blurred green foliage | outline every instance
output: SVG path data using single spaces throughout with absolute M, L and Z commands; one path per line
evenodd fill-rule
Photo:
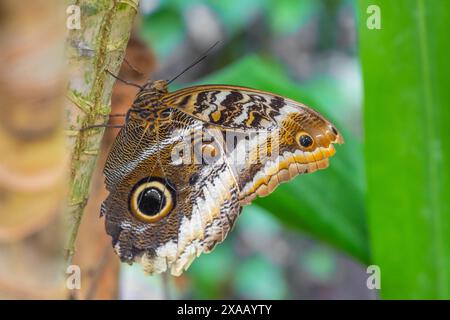
M 321 2 L 314 0 L 307 0 L 303 1 L 293 0 L 270 0 L 266 5 L 267 18 L 272 32 L 276 34 L 287 34 L 296 31 L 317 13 L 321 6 Z
M 310 276 L 314 281 L 325 283 L 332 280 L 336 273 L 337 266 L 336 265 L 336 260 L 334 256 L 330 251 L 323 248 L 313 248 L 313 249 L 301 255 L 299 259 L 299 264 L 303 266 L 303 268 Z
M 260 256 L 247 259 L 242 263 L 236 271 L 235 279 L 233 285 L 238 296 L 247 299 L 282 299 L 287 297 L 287 286 L 285 278 L 281 272 L 280 268 L 277 268 L 272 262 Z
M 297 31 L 312 18 L 324 12 L 323 18 L 324 22 L 333 18 L 336 10 L 342 5 L 349 5 L 352 0 L 334 0 L 330 1 L 316 0 L 198 0 L 187 1 L 183 0 L 163 0 L 157 9 L 149 15 L 145 16 L 143 28 L 141 28 L 141 36 L 151 43 L 160 61 L 164 61 L 182 42 L 186 36 L 186 19 L 193 19 L 188 13 L 189 9 L 195 6 L 202 5 L 210 9 L 225 30 L 227 38 L 233 38 L 248 27 L 257 17 L 261 17 L 267 26 L 269 34 L 282 36 Z M 332 41 L 331 37 L 326 37 L 328 42 Z
M 366 141 L 365 150 L 368 183 L 367 202 L 373 261 L 381 267 L 382 287 L 382 296 L 386 298 L 433 298 L 450 299 L 450 203 L 450 94 L 448 77 L 450 73 L 448 29 L 450 18 L 450 1 L 430 1 L 388 0 L 368 1 L 359 1 L 359 23 L 361 55 L 365 92 L 365 112 L 364 121 Z M 382 30 L 371 30 L 366 26 L 367 9 L 370 4 L 377 4 L 381 10 Z
M 193 263 L 191 267 L 188 269 L 187 273 L 191 278 L 193 282 L 192 288 L 194 297 L 200 299 L 218 299 L 226 296 L 224 291 L 228 290 L 229 281 L 233 278 L 237 260 L 232 250 L 232 246 L 229 242 L 227 245 L 218 245 L 212 253 L 205 255 L 200 259 L 197 260 L 201 263 Z M 235 239 L 229 239 L 231 243 Z
M 151 15 L 144 17 L 143 22 L 143 26 L 141 29 L 141 37 L 148 42 L 152 43 L 152 47 L 158 57 L 167 57 L 184 39 L 184 29 L 181 13 L 173 8 L 167 7 L 159 10 Z

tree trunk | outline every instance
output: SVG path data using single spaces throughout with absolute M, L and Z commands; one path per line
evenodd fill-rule
M 88 128 L 93 125 L 106 123 L 110 112 L 110 103 L 112 87 L 115 79 L 105 71 L 108 70 L 116 75 L 122 62 L 134 17 L 138 9 L 138 0 L 81 0 L 77 2 L 81 10 L 81 28 L 77 30 L 71 30 L 67 38 L 67 52 L 70 76 L 69 88 L 66 109 L 68 120 L 67 134 L 69 147 L 72 153 L 71 160 L 71 168 L 70 187 L 67 211 L 68 224 L 67 261 L 70 265 L 74 251 L 74 246 L 83 211 L 87 203 L 90 186 L 91 178 L 99 151 L 101 140 L 104 132 L 104 128 Z

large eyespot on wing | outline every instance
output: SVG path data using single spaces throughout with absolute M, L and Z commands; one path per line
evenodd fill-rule
M 215 144 L 210 143 L 199 149 L 215 161 L 206 164 L 188 161 L 175 164 L 172 157 L 172 151 L 180 141 L 176 128 L 181 130 L 187 136 L 195 130 L 199 121 L 188 117 L 183 113 L 176 111 L 171 122 L 157 125 L 154 130 L 142 136 L 144 128 L 134 124 L 130 127 L 141 140 L 140 144 L 129 140 L 129 136 L 117 140 L 112 152 L 120 154 L 132 154 L 136 148 L 140 151 L 124 163 L 126 168 L 117 173 L 109 187 L 110 193 L 103 205 L 107 233 L 112 237 L 115 250 L 123 262 L 142 264 L 145 271 L 151 275 L 169 270 L 174 275 L 179 275 L 190 266 L 193 260 L 203 252 L 210 252 L 216 244 L 224 240 L 241 210 L 238 198 L 238 189 L 234 175 L 226 164 L 217 156 L 220 151 Z M 106 174 L 114 174 L 111 170 L 118 167 L 117 163 L 109 165 Z
M 104 171 L 107 189 L 110 193 L 102 205 L 102 213 L 105 217 L 105 223 L 106 231 L 112 238 L 113 247 L 123 262 L 132 263 L 143 256 L 152 257 L 156 255 L 156 249 L 163 244 L 176 242 L 177 236 L 177 231 L 184 212 L 177 211 L 177 180 L 173 181 L 166 178 L 160 164 L 167 160 L 167 152 L 172 145 L 176 143 L 176 139 L 167 127 L 148 126 L 147 122 L 132 118 L 127 122 L 126 130 L 121 130 L 114 143 L 109 154 Z M 154 273 L 163 271 L 163 266 L 155 266 Z M 178 127 L 185 127 L 192 124 L 186 121 Z
M 171 185 L 169 181 L 164 181 L 163 179 L 152 177 L 148 177 L 140 180 L 132 189 L 129 196 L 128 205 L 129 211 L 138 219 L 144 222 L 153 223 L 159 221 L 172 211 L 176 204 L 176 193 L 175 188 Z

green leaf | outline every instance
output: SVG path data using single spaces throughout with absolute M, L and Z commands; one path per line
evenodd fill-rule
M 448 82 L 450 71 L 449 53 L 450 47 L 448 22 L 450 18 L 450 1 L 400 0 L 364 0 L 359 2 L 359 19 L 360 47 L 365 88 L 365 114 L 364 118 L 366 143 L 365 155 L 368 189 L 367 198 L 373 260 L 381 269 L 381 281 L 382 297 L 395 299 L 424 298 L 450 299 L 450 153 L 450 92 Z M 381 30 L 369 30 L 366 23 L 369 16 L 367 9 L 370 4 L 377 4 L 381 10 Z
M 269 211 L 288 226 L 299 230 L 306 231 L 344 250 L 364 262 L 368 262 L 369 256 L 363 198 L 364 188 L 364 181 L 361 145 L 350 132 L 336 121 L 333 121 L 345 137 L 346 143 L 342 146 L 338 146 L 336 155 L 331 159 L 329 168 L 310 175 L 304 175 L 278 187 L 276 191 L 268 197 L 256 200 L 258 204 Z M 200 82 L 205 83 L 221 83 L 247 86 L 276 93 L 304 103 L 313 107 L 327 116 L 332 120 L 334 105 L 317 105 L 308 93 L 287 77 L 283 68 L 274 63 L 255 56 L 249 56 Z

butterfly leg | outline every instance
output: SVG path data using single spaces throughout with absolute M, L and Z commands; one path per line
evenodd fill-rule
M 81 129 L 80 130 L 80 131 L 84 131 L 95 128 L 123 128 L 126 126 L 122 125 L 115 125 L 103 124 L 99 124 L 97 125 L 92 125 L 85 127 Z

